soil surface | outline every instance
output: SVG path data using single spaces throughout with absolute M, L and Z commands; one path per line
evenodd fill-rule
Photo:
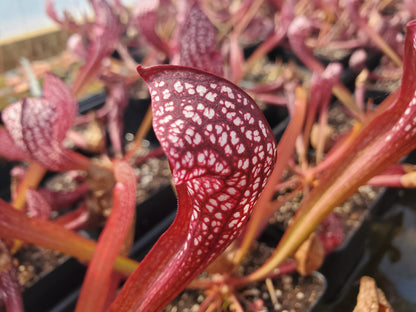
M 16 265 L 19 284 L 26 288 L 30 287 L 45 275 L 53 270 L 57 266 L 66 261 L 69 257 L 57 251 L 45 249 L 34 245 L 24 245 L 14 256 L 14 260 Z
M 364 185 L 359 188 L 353 195 L 342 204 L 336 207 L 333 211 L 337 215 L 343 226 L 345 239 L 347 239 L 362 223 L 369 213 L 369 208 L 382 189 Z M 299 207 L 302 194 L 299 194 L 294 200 L 286 202 L 269 220 L 269 225 L 276 227 L 279 231 L 283 231 L 288 225 Z
M 323 293 L 326 287 L 325 280 L 318 272 L 308 276 L 301 276 L 297 274 L 285 275 L 265 281 L 247 284 L 242 288 L 234 290 L 234 294 L 242 306 L 244 310 L 248 312 L 253 311 L 265 312 L 270 311 L 293 312 L 305 312 L 310 310 L 318 300 Z M 185 290 L 182 294 L 167 306 L 163 311 L 166 312 L 196 312 L 206 297 L 203 291 L 191 290 Z M 237 270 L 242 275 L 249 274 L 263 264 L 272 253 L 273 248 L 269 247 L 263 243 L 260 243 L 250 252 L 245 260 Z M 232 307 L 227 300 L 227 295 L 223 293 L 223 306 L 221 310 L 214 311 L 234 311 Z M 206 274 L 200 275 L 206 277 Z M 255 305 L 256 310 L 253 309 Z

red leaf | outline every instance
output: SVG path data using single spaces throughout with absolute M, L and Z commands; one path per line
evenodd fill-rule
M 113 148 L 116 155 L 122 155 L 122 144 L 121 139 L 123 128 L 123 116 L 124 110 L 128 104 L 128 89 L 126 85 L 120 83 L 110 87 L 110 92 L 107 98 L 105 105 L 108 110 L 108 128 L 110 139 L 112 143 Z
M 28 217 L 27 214 L 14 208 L 14 207 L 0 199 L 0 237 L 6 239 L 10 240 L 18 239 L 28 243 L 37 245 L 47 249 L 54 249 L 77 258 L 82 261 L 89 261 L 93 254 L 96 245 L 94 241 L 87 239 L 76 233 L 50 221 Z M 123 257 L 118 257 L 114 266 L 116 270 L 126 275 L 130 274 L 137 266 L 136 261 Z
M 27 158 L 28 158 L 28 156 L 22 149 L 17 146 L 12 138 L 6 129 L 2 128 L 0 128 L 0 155 L 8 159 L 9 160 L 23 160 Z
M 81 205 L 76 209 L 61 216 L 54 220 L 54 223 L 61 225 L 65 228 L 74 231 L 78 231 L 84 229 L 91 228 L 90 223 L 91 225 L 91 215 L 89 211 L 85 205 Z
M 312 49 L 305 44 L 306 40 L 313 30 L 313 24 L 309 17 L 302 15 L 295 18 L 291 23 L 288 29 L 288 33 L 287 34 L 291 48 L 296 55 L 308 68 L 314 72 L 322 72 L 324 69 L 322 64 L 314 58 Z
M 125 27 L 120 21 L 117 15 L 113 11 L 110 5 L 105 1 L 101 1 L 91 0 L 96 17 L 95 21 L 91 26 L 91 32 L 90 37 L 91 43 L 87 50 L 87 54 L 84 65 L 80 69 L 72 87 L 73 92 L 76 94 L 80 93 L 84 85 L 88 84 L 91 80 L 96 78 L 97 74 L 101 67 L 101 63 L 104 58 L 110 56 L 114 51 L 118 41 L 125 28 Z
M 335 213 L 331 213 L 321 222 L 321 227 L 318 233 L 318 237 L 319 237 L 324 248 L 326 253 L 332 252 L 335 248 L 343 242 L 344 238 L 344 228 L 342 223 L 339 217 Z
M 177 66 L 161 65 L 145 69 L 138 67 L 139 73 L 148 84 L 152 99 L 152 107 L 154 114 L 154 130 L 169 160 L 178 195 L 178 214 L 173 224 L 161 238 L 126 283 L 116 300 L 110 308 L 111 311 L 158 311 L 178 294 L 239 235 L 272 170 L 275 159 L 275 142 L 271 131 L 262 113 L 254 101 L 238 87 L 226 80 L 199 70 Z
M 61 20 L 58 16 L 55 10 L 54 4 L 52 0 L 46 0 L 45 3 L 45 11 L 52 20 L 53 20 L 60 25 L 63 29 L 68 30 L 74 32 L 79 31 L 80 27 L 76 22 L 72 16 L 66 11 L 64 12 L 64 16 Z
M 56 76 L 51 74 L 47 74 L 44 80 L 43 97 L 53 104 L 56 110 L 56 118 L 60 122 L 55 122 L 53 126 L 53 132 L 55 137 L 58 141 L 62 141 L 65 137 L 67 131 L 73 126 L 78 110 L 78 106 L 77 102 L 70 91 L 68 87 Z
M 39 189 L 40 194 L 43 196 L 51 207 L 52 210 L 59 210 L 67 208 L 83 198 L 89 190 L 89 186 L 85 183 L 81 184 L 72 190 L 62 191 L 53 191 L 45 188 Z
M 230 36 L 230 56 L 229 54 L 230 62 L 229 60 L 230 66 L 230 79 L 235 83 L 236 83 L 240 82 L 244 75 L 243 69 L 241 65 L 242 64 L 244 63 L 244 54 L 236 36 Z
M 201 9 L 197 3 L 191 9 L 185 22 L 180 29 L 179 38 L 179 64 L 185 66 L 193 67 L 208 71 L 220 76 L 223 76 L 223 60 L 220 51 L 217 49 L 216 32 L 215 28 L 211 22 Z
M 4 109 L 2 114 L 2 118 L 9 133 L 17 147 L 29 156 L 48 168 L 53 170 L 84 169 L 89 166 L 89 160 L 63 147 L 61 143 L 67 131 L 72 125 L 75 118 L 77 103 L 63 82 L 58 78 L 52 75 L 48 75 L 45 80 L 44 89 L 44 98 L 28 98 L 13 104 Z
M 29 189 L 26 191 L 27 205 L 27 209 L 30 214 L 31 217 L 36 217 L 36 218 L 48 220 L 52 209 L 49 203 L 45 197 L 38 191 L 33 189 Z
M 137 3 L 134 9 L 132 18 L 130 22 L 132 26 L 137 28 L 141 33 L 149 44 L 150 44 L 155 48 L 170 57 L 172 52 L 170 46 L 163 40 L 159 36 L 156 31 L 156 27 L 158 19 L 158 10 L 160 6 L 160 0 L 142 0 Z
M 114 173 L 117 182 L 113 191 L 113 208 L 110 216 L 103 231 L 100 236 L 92 259 L 89 265 L 76 308 L 76 311 L 102 311 L 103 309 L 110 286 L 114 263 L 124 243 L 126 237 L 131 226 L 135 211 L 136 195 L 136 180 L 133 168 L 127 162 L 117 161 L 114 164 Z
M 403 3 L 406 8 L 410 13 L 413 17 L 414 18 L 416 18 L 416 3 L 414 1 L 410 0 L 404 0 Z

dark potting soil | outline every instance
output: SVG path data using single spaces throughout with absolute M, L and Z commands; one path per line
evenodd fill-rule
M 137 204 L 141 203 L 156 193 L 163 187 L 171 184 L 171 174 L 168 161 L 165 157 L 156 157 L 154 158 L 149 158 L 143 163 L 135 167 L 136 175 L 139 177 L 136 192 Z M 149 148 L 144 147 L 138 156 L 144 156 L 150 151 Z
M 319 298 L 323 291 L 325 286 L 324 282 L 319 275 L 299 276 L 300 275 L 285 275 L 280 278 L 276 278 L 271 281 L 273 285 L 273 293 L 270 292 L 265 282 L 261 283 L 256 283 L 248 285 L 240 291 L 237 297 L 243 307 L 244 311 L 251 312 L 251 311 L 262 312 L 276 311 L 287 312 L 302 312 L 309 311 L 314 305 Z M 186 290 L 163 310 L 165 312 L 196 312 L 206 297 L 203 291 L 191 290 Z M 224 309 L 215 311 L 233 311 L 226 300 L 223 304 Z M 255 310 L 250 309 L 248 305 L 259 307 Z M 273 296 L 276 300 L 275 302 L 271 299 Z
M 338 206 L 333 210 L 343 227 L 345 239 L 357 228 L 360 226 L 370 210 L 368 209 L 381 191 L 381 188 L 377 188 L 365 185 L 359 188 L 353 195 L 342 204 Z M 269 220 L 269 225 L 277 227 L 278 229 L 282 231 L 287 227 L 300 205 L 302 195 L 300 194 L 292 200 L 287 202 L 283 205 L 280 208 Z
M 52 271 L 57 266 L 67 260 L 69 257 L 57 251 L 45 249 L 34 245 L 24 245 L 14 256 L 13 260 L 17 271 L 19 284 L 25 287 L 30 287 L 46 274 Z
M 265 281 L 246 284 L 244 287 L 234 290 L 235 296 L 245 311 L 249 312 L 253 311 L 264 312 L 272 311 L 291 312 L 304 312 L 310 310 L 324 292 L 326 286 L 324 278 L 318 273 L 306 276 L 301 276 L 297 274 L 285 275 Z M 196 312 L 207 295 L 201 290 L 186 290 L 167 306 L 163 311 L 166 312 Z M 258 243 L 251 251 L 241 265 L 236 271 L 242 275 L 249 274 L 259 267 L 266 261 L 273 251 L 273 248 L 269 247 L 262 243 Z M 216 311 L 234 311 L 227 298 L 227 292 L 222 294 L 220 307 Z M 201 276 L 206 277 L 205 272 Z M 256 310 L 253 309 L 255 304 Z

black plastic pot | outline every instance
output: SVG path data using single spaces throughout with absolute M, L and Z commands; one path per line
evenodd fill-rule
M 14 163 L 10 162 L 0 161 L 0 198 L 6 201 L 10 201 L 10 186 L 11 182 L 10 175 L 10 171 L 13 167 Z
M 70 257 L 69 259 L 57 267 L 51 272 L 40 278 L 35 284 L 30 287 L 25 289 L 22 295 L 25 311 L 30 312 L 48 311 L 56 304 L 66 299 L 69 293 L 73 292 L 81 283 L 86 271 L 86 267 L 75 259 Z
M 344 242 L 340 245 L 331 253 L 326 257 L 322 266 L 319 271 L 327 278 L 328 288 L 322 299 L 322 303 L 330 303 L 339 300 L 342 295 L 355 279 L 357 270 L 362 266 L 365 261 L 368 240 L 370 232 L 371 221 L 372 215 L 391 206 L 399 194 L 396 189 L 385 189 L 380 193 L 366 212 L 362 216 L 361 222 L 347 238 Z
M 323 298 L 322 303 L 328 306 L 336 306 L 340 301 L 345 301 L 345 297 L 350 291 L 351 287 L 358 287 L 359 279 L 362 274 L 363 269 L 370 264 L 370 253 L 381 252 L 384 245 L 378 246 L 369 246 L 371 240 L 372 228 L 373 224 L 379 224 L 383 223 L 385 230 L 392 227 L 392 218 L 397 218 L 397 213 L 391 210 L 395 203 L 399 201 L 400 193 L 400 189 L 396 188 L 385 188 L 377 197 L 369 208 L 367 214 L 362 223 L 350 237 L 332 253 L 326 257 L 325 261 L 320 270 L 326 277 L 328 282 L 328 289 Z M 402 160 L 409 163 L 416 163 L 416 150 Z M 384 233 L 387 240 L 391 235 Z
M 320 280 L 323 286 L 321 292 L 316 296 L 316 300 L 312 302 L 310 307 L 308 310 L 308 312 L 321 312 L 319 306 L 322 301 L 322 299 L 328 289 L 328 285 L 326 277 L 321 273 L 317 271 L 315 272 L 313 272 L 312 275 L 316 278 Z

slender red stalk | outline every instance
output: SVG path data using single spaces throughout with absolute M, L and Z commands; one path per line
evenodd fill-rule
M 7 239 L 18 239 L 24 242 L 35 244 L 44 248 L 57 250 L 69 255 L 77 258 L 82 261 L 89 261 L 92 257 L 96 245 L 94 241 L 85 238 L 52 222 L 45 220 L 30 218 L 24 213 L 15 209 L 9 204 L 0 199 L 0 237 Z M 116 270 L 126 275 L 131 274 L 137 266 L 137 262 L 123 257 L 119 257 L 114 266 Z
M 178 35 L 178 48 L 179 60 L 178 64 L 185 66 L 194 67 L 222 76 L 224 65 L 220 50 L 217 47 L 216 30 L 214 26 L 199 6 L 198 2 L 194 2 L 196 3 L 191 7 L 187 16 L 180 28 Z
M 73 124 L 77 113 L 78 104 L 68 88 L 61 79 L 54 75 L 48 74 L 45 78 L 42 98 L 27 98 L 12 104 L 5 108 L 2 113 L 2 119 L 15 145 L 25 154 L 27 159 L 34 160 L 47 169 L 58 171 L 77 169 L 87 170 L 92 164 L 90 159 L 65 147 L 62 142 L 66 135 L 66 133 Z
M 32 217 L 43 219 L 49 219 L 50 215 L 52 209 L 48 202 L 42 194 L 36 190 L 32 189 L 28 189 L 26 193 L 27 201 L 27 210 L 31 216 Z
M 312 51 L 305 43 L 307 36 L 312 32 L 312 22 L 305 16 L 299 16 L 294 19 L 288 30 L 288 37 L 292 50 L 311 71 L 321 73 L 324 71 L 323 65 L 313 56 Z M 333 87 L 332 91 L 353 114 L 360 118 L 363 116 L 362 112 L 356 104 L 351 94 L 341 83 L 336 83 Z
M 109 56 L 113 53 L 117 46 L 119 39 L 125 28 L 107 1 L 103 1 L 91 0 L 95 15 L 95 21 L 90 26 L 90 44 L 87 50 L 85 61 L 85 63 L 79 70 L 71 88 L 73 94 L 79 96 L 87 85 L 96 78 L 97 74 L 100 70 L 103 59 Z
M 43 177 L 46 172 L 46 168 L 37 162 L 34 161 L 29 164 L 29 167 L 24 176 L 23 180 L 18 184 L 16 195 L 13 201 L 13 205 L 16 209 L 21 210 L 23 209 L 26 203 L 26 191 L 30 188 L 36 188 L 39 184 Z
M 133 168 L 127 162 L 117 161 L 114 164 L 114 173 L 117 182 L 113 190 L 113 206 L 111 214 L 107 221 L 104 229 L 100 236 L 95 251 L 88 268 L 76 307 L 76 311 L 102 311 L 110 288 L 113 265 L 123 245 L 131 225 L 135 210 L 136 194 L 136 180 Z
M 90 218 L 90 213 L 87 208 L 83 203 L 82 205 L 77 208 L 74 210 L 67 213 L 62 216 L 59 217 L 53 221 L 55 223 L 61 225 L 67 229 L 74 231 L 76 231 L 87 228 L 89 224 Z
M 300 135 L 305 117 L 306 110 L 307 96 L 305 90 L 299 87 L 296 91 L 295 111 L 292 119 L 278 145 L 277 152 L 279 161 L 276 164 L 272 173 L 271 177 L 254 208 L 253 214 L 248 223 L 241 245 L 237 251 L 234 260 L 234 264 L 240 263 L 250 247 L 255 238 L 259 226 L 270 214 L 270 203 L 275 191 L 275 187 L 281 179 L 283 172 L 287 165 L 288 160 L 292 155 L 295 149 L 295 144 L 296 138 Z
M 276 24 L 275 28 L 273 32 L 253 53 L 247 60 L 244 65 L 244 73 L 246 73 L 251 69 L 255 62 L 265 55 L 284 40 L 288 30 L 290 24 L 294 17 L 294 2 L 290 0 L 283 3 L 280 15 L 280 20 Z
M 408 164 L 395 164 L 391 166 L 381 174 L 374 177 L 370 179 L 367 183 L 369 185 L 376 186 L 397 187 L 404 188 L 402 187 L 409 188 L 416 188 L 416 173 L 414 165 Z
M 158 19 L 158 14 L 157 10 L 161 5 L 159 0 L 153 1 L 139 1 L 135 7 L 132 14 L 132 18 L 130 22 L 132 26 L 136 27 L 141 33 L 149 44 L 159 51 L 165 53 L 170 59 L 172 56 L 172 49 L 167 42 L 166 42 L 157 34 L 156 30 Z

